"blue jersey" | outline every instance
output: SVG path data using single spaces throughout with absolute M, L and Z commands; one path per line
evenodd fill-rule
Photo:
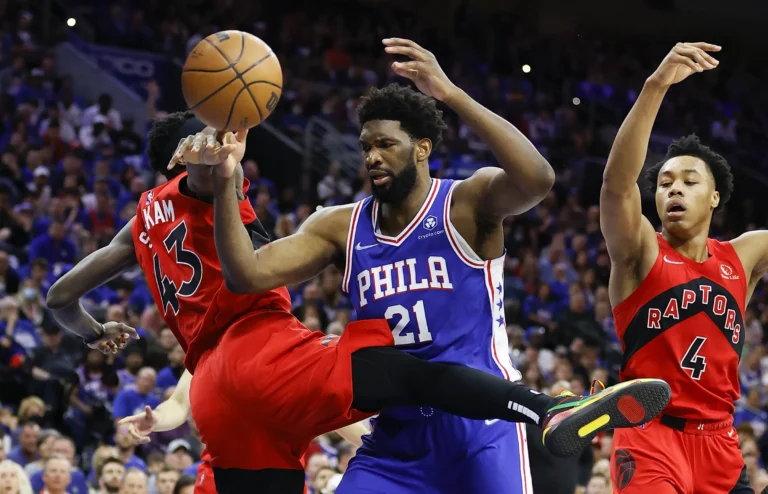
M 386 318 L 392 327 L 395 346 L 425 360 L 466 365 L 511 380 L 520 380 L 521 374 L 511 365 L 506 331 L 503 284 L 504 256 L 484 262 L 475 254 L 450 221 L 451 196 L 458 181 L 433 179 L 431 187 L 423 206 L 406 228 L 396 237 L 383 235 L 378 228 L 379 203 L 371 196 L 355 204 L 347 244 L 343 290 L 348 293 L 360 319 Z M 414 410 L 391 409 L 383 412 L 403 419 L 412 414 Z

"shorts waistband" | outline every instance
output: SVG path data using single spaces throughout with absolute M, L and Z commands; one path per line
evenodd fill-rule
M 661 424 L 676 430 L 686 433 L 700 435 L 715 435 L 727 432 L 733 427 L 733 418 L 719 422 L 701 422 L 663 414 L 654 419 Z

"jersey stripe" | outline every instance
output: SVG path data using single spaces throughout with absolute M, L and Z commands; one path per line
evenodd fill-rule
M 354 242 L 359 216 L 363 206 L 364 200 L 360 200 L 356 205 L 351 216 L 350 224 L 348 232 L 346 251 L 346 258 L 343 280 L 342 289 L 345 293 L 349 293 L 348 285 L 351 274 L 353 252 L 354 248 Z
M 503 311 L 503 301 L 502 304 L 502 309 L 497 309 L 494 296 L 497 289 L 494 285 L 496 281 L 501 285 L 503 279 L 494 280 L 493 271 L 494 267 L 498 267 L 499 263 L 503 269 L 503 257 L 492 261 L 490 260 L 485 262 L 485 282 L 489 298 L 491 321 L 491 348 L 492 358 L 501 371 L 504 378 L 513 381 L 517 381 L 522 377 L 520 372 L 513 367 L 509 358 L 508 351 L 509 353 L 505 324 L 498 328 L 496 319 L 494 315 L 499 310 Z M 499 296 L 499 300 L 503 300 L 503 289 Z
M 525 424 L 519 423 L 516 425 L 518 436 L 518 445 L 520 461 L 520 477 L 522 481 L 522 494 L 533 494 L 533 489 L 529 463 L 529 459 L 527 443 L 527 435 L 525 427 Z
M 466 254 L 457 240 L 458 232 L 455 232 L 451 221 L 450 220 L 450 207 L 452 195 L 454 188 L 459 182 L 457 181 L 452 184 L 444 204 L 444 222 L 446 227 L 446 231 L 449 242 L 454 252 L 460 260 L 470 267 L 480 269 L 484 269 L 484 263 L 479 261 L 472 260 L 469 255 Z
M 433 179 L 431 187 L 427 197 L 419 212 L 403 231 L 396 237 L 387 236 L 379 233 L 377 220 L 378 218 L 379 202 L 375 200 L 372 209 L 372 220 L 375 236 L 377 240 L 388 245 L 398 246 L 406 240 L 410 234 L 423 219 L 431 208 L 434 201 L 438 194 L 440 179 Z

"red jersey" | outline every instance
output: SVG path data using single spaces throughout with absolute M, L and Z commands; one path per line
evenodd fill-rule
M 244 317 L 261 310 L 278 310 L 290 313 L 291 305 L 289 293 L 284 287 L 259 294 L 234 294 L 226 289 L 213 238 L 213 206 L 181 193 L 178 184 L 187 176 L 183 174 L 145 193 L 140 198 L 132 232 L 138 261 L 146 276 L 151 293 L 166 323 L 186 352 L 185 367 L 193 373 L 202 354 L 214 346 L 226 329 Z M 247 199 L 240 202 L 241 219 L 251 234 L 255 249 L 269 241 L 251 205 Z M 243 190 L 247 191 L 249 181 L 245 180 Z
M 733 415 L 740 392 L 738 367 L 744 340 L 742 333 L 747 291 L 747 279 L 741 262 L 730 243 L 707 239 L 710 258 L 700 264 L 679 254 L 658 234 L 659 253 L 651 271 L 634 292 L 614 309 L 615 324 L 624 352 L 621 374 L 622 381 L 637 378 L 663 378 L 672 388 L 672 399 L 663 413 L 700 422 L 728 420 Z

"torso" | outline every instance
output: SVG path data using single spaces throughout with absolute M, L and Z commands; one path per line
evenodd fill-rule
M 179 183 L 187 174 L 183 174 L 141 195 L 137 209 L 137 217 L 132 229 L 137 259 L 146 276 L 151 293 L 165 321 L 186 352 L 185 366 L 192 372 L 202 353 L 215 345 L 218 339 L 227 328 L 245 316 L 260 310 L 280 310 L 290 312 L 291 303 L 287 290 L 283 287 L 261 294 L 240 295 L 229 292 L 225 286 L 213 239 L 213 206 L 183 194 L 179 191 Z M 250 203 L 245 200 L 240 202 L 240 211 L 243 222 L 251 233 L 255 249 L 268 241 Z
M 661 236 L 657 235 L 659 252 L 647 276 L 631 294 L 613 309 L 616 329 L 623 346 L 624 354 L 621 376 L 623 380 L 645 377 L 662 378 L 671 385 L 673 396 L 664 413 L 692 420 L 705 421 L 727 420 L 734 412 L 734 404 L 740 394 L 738 367 L 743 344 L 743 320 L 747 296 L 748 277 L 736 252 L 730 243 L 708 239 L 707 244 L 710 256 L 705 262 L 697 263 L 677 253 Z
M 450 220 L 451 198 L 457 182 L 446 180 L 434 180 L 422 208 L 397 237 L 383 235 L 378 228 L 379 203 L 371 197 L 357 203 L 352 213 L 346 247 L 346 267 L 343 280 L 343 290 L 348 293 L 360 319 L 385 318 L 390 322 L 396 346 L 425 360 L 463 364 L 512 380 L 520 380 L 521 374 L 512 367 L 509 357 L 503 298 L 503 277 L 504 255 L 492 260 L 482 260 L 464 240 Z

